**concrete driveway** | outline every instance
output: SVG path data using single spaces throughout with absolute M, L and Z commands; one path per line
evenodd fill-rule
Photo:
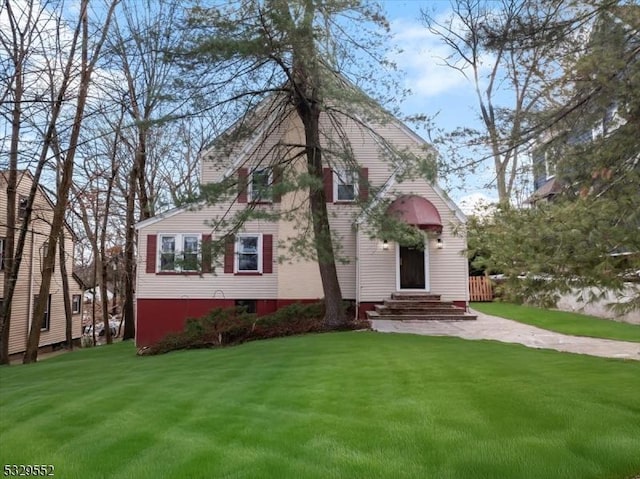
M 521 344 L 531 348 L 546 349 L 611 358 L 640 360 L 640 343 L 573 336 L 549 331 L 514 321 L 489 315 L 474 311 L 478 315 L 478 320 L 452 321 L 409 321 L 375 320 L 371 321 L 373 330 L 388 333 L 404 333 L 433 336 L 452 336 L 472 340 L 494 340 L 502 342 Z

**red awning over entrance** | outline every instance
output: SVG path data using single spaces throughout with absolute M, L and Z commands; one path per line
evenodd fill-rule
M 431 202 L 424 198 L 416 195 L 404 195 L 399 197 L 388 206 L 387 214 L 392 215 L 408 224 L 416 226 L 421 229 L 434 231 L 438 233 L 442 233 L 442 224 L 440 216 L 437 209 Z

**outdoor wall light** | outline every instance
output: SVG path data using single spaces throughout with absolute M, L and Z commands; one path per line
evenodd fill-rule
M 436 245 L 437 249 L 443 249 L 444 247 L 444 243 L 440 237 L 439 236 L 436 240 Z
M 383 240 L 382 247 L 382 249 L 386 251 L 387 250 L 389 249 L 389 244 L 387 240 Z

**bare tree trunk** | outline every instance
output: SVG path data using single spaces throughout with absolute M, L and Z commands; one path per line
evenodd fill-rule
M 101 299 L 101 306 L 102 312 L 105 337 L 108 345 L 113 343 L 110 325 L 110 319 L 108 310 L 109 308 L 109 303 L 107 295 L 107 278 L 106 269 L 104 264 L 101 259 L 100 291 Z
M 59 191 L 50 231 L 48 249 L 44 264 L 41 284 L 34 310 L 34 315 L 27 342 L 23 363 L 29 363 L 37 361 L 37 356 L 43 317 L 47 304 L 53 267 L 55 263 L 55 254 L 59 235 L 64 225 L 64 220 L 72 179 L 75 155 L 86 103 L 91 75 L 109 27 L 110 21 L 117 2 L 115 0 L 111 5 L 102 31 L 102 35 L 95 48 L 91 62 L 88 61 L 88 20 L 87 16 L 88 0 L 83 0 L 80 9 L 80 22 L 82 26 L 82 47 L 81 74 L 75 116 L 71 133 L 68 152 L 63 167 Z
M 125 242 L 125 276 L 123 313 L 124 321 L 124 329 L 123 340 L 135 339 L 135 319 L 134 296 L 136 272 L 135 254 L 136 232 L 134 227 L 136 220 L 135 213 L 136 197 L 138 197 L 140 209 L 139 218 L 141 220 L 151 217 L 151 212 L 145 184 L 146 142 L 146 129 L 141 126 L 132 168 L 129 173 L 126 217 L 125 224 L 127 228 Z M 134 111 L 138 112 L 137 102 L 133 100 Z M 136 92 L 130 86 L 132 94 Z
M 135 79 L 125 52 L 122 52 L 122 58 L 124 69 L 124 73 L 127 80 L 128 92 L 130 100 L 130 112 L 132 117 L 137 124 L 138 132 L 138 141 L 135 149 L 134 162 L 132 169 L 132 175 L 135 171 L 136 176 L 134 181 L 137 181 L 137 192 L 139 200 L 140 212 L 139 220 L 149 219 L 152 215 L 146 185 L 147 138 L 149 130 L 147 124 L 153 109 L 148 103 L 141 108 L 138 98 L 139 94 L 148 94 L 148 92 L 138 92 L 136 86 Z M 127 223 L 127 225 L 133 225 L 133 223 Z
M 60 234 L 59 260 L 60 266 L 60 273 L 62 277 L 64 307 L 65 313 L 65 335 L 68 349 L 73 350 L 72 318 L 69 283 L 68 278 L 68 273 L 66 265 L 66 254 L 64 228 Z
M 65 227 L 60 232 L 59 260 L 60 264 L 60 269 L 63 285 L 63 301 L 65 313 L 65 338 L 67 343 L 67 347 L 71 350 L 73 349 L 72 324 L 72 314 L 70 302 L 69 287 L 66 264 Z M 63 157 L 58 140 L 57 131 L 54 136 L 56 140 L 51 142 L 51 148 L 58 162 L 56 172 L 59 172 L 63 164 Z M 59 189 L 60 178 L 58 176 L 56 180 L 57 189 Z
M 20 132 L 20 118 L 21 114 L 20 103 L 22 88 L 21 80 L 16 79 L 16 98 L 12 115 L 12 133 L 10 151 L 10 162 L 7 186 L 7 217 L 6 234 L 4 240 L 4 289 L 5 293 L 14 290 L 18 271 L 13 269 L 15 249 L 14 247 L 16 224 L 17 178 L 18 143 Z M 0 310 L 0 364 L 9 364 L 9 344 L 11 313 L 11 301 L 6 298 Z M 18 72 L 18 79 L 23 75 Z
M 134 159 L 134 164 L 132 169 L 129 174 L 129 189 L 127 197 L 127 206 L 125 226 L 126 226 L 125 257 L 124 267 L 125 271 L 124 300 L 123 310 L 124 324 L 124 329 L 123 340 L 131 339 L 135 339 L 134 286 L 136 267 L 134 257 L 134 251 L 136 239 L 136 235 L 134 226 L 135 220 L 134 214 L 135 212 L 136 180 L 138 176 L 137 171 L 137 163 Z
M 80 211 L 75 213 L 79 216 L 82 223 L 93 253 L 92 284 L 93 284 L 92 295 L 92 328 L 93 344 L 95 347 L 96 341 L 95 331 L 96 329 L 96 306 L 97 290 L 99 282 L 98 277 L 102 278 L 102 263 L 97 239 L 98 233 L 98 216 L 99 187 L 92 188 L 89 196 L 96 202 L 91 206 L 94 212 L 93 231 L 89 219 L 89 215 L 85 201 L 84 195 L 76 191 L 76 204 Z M 104 296 L 100 288 L 101 301 L 104 301 Z
M 92 277 L 93 289 L 92 312 L 92 334 L 93 346 L 97 345 L 96 330 L 96 316 L 99 280 L 98 279 L 100 275 L 99 263 L 100 263 L 99 253 L 97 245 L 97 235 L 98 225 L 97 218 L 94 222 L 94 228 L 93 235 L 89 237 L 93 251 L 93 260 Z M 83 221 L 87 220 L 86 227 L 89 232 L 88 217 L 86 211 L 83 211 Z M 97 216 L 97 195 L 96 197 L 94 207 L 94 216 Z M 81 203 L 81 210 L 85 204 Z M 104 317 L 103 319 L 103 325 L 104 323 Z
M 108 302 L 106 278 L 106 270 L 104 262 L 105 255 L 104 240 L 104 236 L 101 240 L 99 245 L 98 240 L 98 220 L 99 198 L 99 188 L 96 188 L 94 211 L 95 215 L 94 220 L 95 228 L 92 240 L 92 247 L 94 250 L 94 293 L 99 287 L 100 305 L 103 327 L 103 332 L 108 345 L 112 343 L 109 325 L 108 308 Z M 94 320 L 94 338 L 95 336 L 95 318 Z M 94 294 L 94 303 L 97 296 L 98 295 Z M 95 308 L 94 310 L 94 319 L 95 317 Z M 84 215 L 85 219 L 88 216 Z
M 118 265 L 114 266 L 113 281 L 113 298 L 112 302 L 111 309 L 114 315 L 117 314 L 118 296 L 119 291 L 118 288 L 117 280 L 118 276 L 117 266 Z
M 138 146 L 136 153 L 138 180 L 138 191 L 140 210 L 140 220 L 148 219 L 153 216 L 154 210 L 151 206 L 146 186 L 146 173 L 147 151 L 147 141 L 148 130 L 145 126 L 141 126 L 139 131 Z M 144 121 L 148 121 L 146 117 Z
M 12 129 L 9 156 L 9 172 L 7 182 L 7 215 L 6 234 L 4 240 L 4 288 L 5 298 L 0 309 L 0 364 L 9 364 L 9 344 L 11 313 L 11 299 L 6 297 L 8 291 L 14 291 L 18 270 L 13 268 L 15 251 L 16 212 L 17 190 L 17 170 L 22 109 L 22 99 L 24 91 L 23 80 L 23 62 L 25 61 L 26 51 L 24 43 L 25 39 L 20 32 L 9 2 L 6 2 L 7 15 L 11 28 L 12 47 L 11 52 L 12 62 L 15 69 L 13 74 L 14 84 L 14 100 L 11 118 Z
M 2 311 L 0 313 L 0 334 L 2 361 L 8 363 L 8 350 L 9 328 L 8 318 L 10 318 L 11 306 L 20 269 L 29 226 L 33 210 L 33 205 L 36 195 L 41 174 L 45 164 L 49 148 L 55 133 L 55 127 L 59 117 L 63 101 L 69 84 L 80 24 L 78 23 L 74 32 L 70 53 L 61 80 L 61 84 L 52 106 L 42 145 L 33 176 L 33 181 L 26 202 L 25 209 L 20 228 L 17 243 L 15 243 L 15 236 L 11 237 L 13 249 L 5 273 L 6 277 Z M 17 143 L 19 139 L 22 110 L 19 100 L 25 91 L 22 85 L 22 68 L 26 53 L 24 42 L 26 37 L 38 33 L 36 27 L 38 15 L 29 10 L 26 21 L 32 25 L 27 33 L 19 31 L 10 3 L 6 2 L 6 6 L 13 36 L 14 46 L 18 47 L 18 36 L 20 40 L 19 56 L 14 57 L 16 71 L 19 75 L 16 81 L 16 101 L 12 116 L 13 125 L 10 158 L 11 163 L 10 174 L 12 169 L 17 178 L 17 157 L 18 151 Z M 14 201 L 8 203 L 8 209 L 13 208 L 13 214 L 9 215 L 9 220 L 13 219 L 14 223 L 11 234 L 15 235 L 15 195 Z M 55 256 L 50 258 L 55 262 Z M 12 184 L 17 184 L 17 179 Z
M 74 156 L 87 97 L 89 82 L 87 63 L 87 41 L 88 37 L 87 18 L 87 4 L 88 0 L 84 0 L 81 9 L 81 20 L 83 33 L 82 38 L 82 71 L 75 117 L 70 140 L 70 147 L 62 167 L 62 174 L 57 196 L 57 202 L 55 207 L 49 236 L 47 253 L 44 260 L 41 283 L 37 300 L 34 309 L 34 315 L 27 341 L 27 345 L 23 360 L 24 364 L 36 362 L 43 319 L 47 307 L 51 280 L 56 259 L 56 252 L 58 240 L 64 226 L 64 220 L 70 187 L 72 181 Z
M 498 201 L 505 206 L 513 200 L 521 165 L 519 165 L 520 152 L 526 150 L 528 142 L 547 127 L 533 123 L 535 112 L 540 110 L 544 102 L 555 95 L 560 85 L 550 72 L 557 69 L 558 43 L 555 37 L 564 38 L 559 27 L 567 28 L 570 23 L 562 21 L 561 12 L 572 3 L 564 0 L 552 1 L 530 1 L 504 0 L 496 7 L 494 3 L 481 0 L 451 0 L 451 14 L 446 20 L 423 10 L 423 20 L 428 28 L 449 50 L 450 54 L 444 58 L 445 64 L 472 80 L 483 125 L 482 133 L 468 135 L 462 127 L 448 140 L 458 142 L 460 137 L 467 138 L 470 146 L 482 144 L 487 148 L 487 156 L 475 154 L 473 158 L 463 158 L 464 162 L 452 169 L 468 177 L 468 167 L 492 158 Z M 545 41 L 530 41 L 534 36 L 548 39 Z M 467 148 L 455 148 L 459 152 L 464 152 Z M 520 41 L 524 33 L 528 41 Z
M 111 198 L 113 186 L 118 169 L 115 159 L 115 147 L 112 159 L 111 172 L 108 182 L 104 210 L 104 214 L 100 234 L 100 248 L 99 253 L 100 257 L 101 277 L 100 286 L 101 284 L 102 310 L 103 314 L 107 344 L 113 343 L 110 325 L 109 308 L 109 302 L 107 294 L 107 270 L 105 262 L 106 256 L 106 241 L 108 220 L 111 202 Z
M 97 283 L 97 261 L 95 258 L 95 253 L 94 253 L 93 278 L 92 301 L 92 344 L 94 347 L 97 343 L 96 330 L 96 307 L 97 289 L 96 291 Z
M 120 292 L 119 293 L 118 278 L 119 273 L 118 268 L 116 262 L 115 265 L 113 275 L 113 300 L 111 308 L 114 315 L 117 315 L 118 307 L 119 300 L 118 299 Z M 118 324 L 118 328 L 117 330 L 116 337 L 120 337 L 122 333 L 123 319 L 122 315 L 120 315 L 120 320 Z

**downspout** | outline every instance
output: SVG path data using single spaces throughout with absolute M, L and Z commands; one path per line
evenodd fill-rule
M 465 271 L 467 284 L 466 286 L 465 305 L 465 309 L 468 314 L 471 310 L 470 309 L 470 299 L 469 280 L 470 282 L 469 275 L 469 263 L 468 258 L 465 262 Z M 468 243 L 466 221 L 465 224 L 465 247 L 468 248 Z

